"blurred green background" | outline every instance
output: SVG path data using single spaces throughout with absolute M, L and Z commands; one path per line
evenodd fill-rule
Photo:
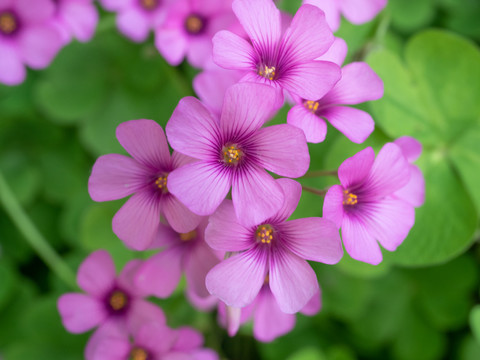
M 377 129 L 365 144 L 354 145 L 330 126 L 325 143 L 310 146 L 312 161 L 310 170 L 334 169 L 347 157 L 370 145 L 377 150 L 386 142 L 403 135 L 412 135 L 422 142 L 425 151 L 418 162 L 427 180 L 427 197 L 425 205 L 416 211 L 416 224 L 405 241 L 395 253 L 384 252 L 385 261 L 377 267 L 353 261 L 346 253 L 339 266 L 313 264 L 322 290 L 323 310 L 315 317 L 297 316 L 297 327 L 289 334 L 269 344 L 255 342 L 247 325 L 236 338 L 229 338 L 216 322 L 216 315 L 197 312 L 185 301 L 181 286 L 170 299 L 157 302 L 165 309 L 170 326 L 191 325 L 205 333 L 207 344 L 227 359 L 311 360 L 393 359 L 397 360 L 480 359 L 480 250 L 479 246 L 480 170 L 480 2 L 476 0 L 390 0 L 387 8 L 372 22 L 357 27 L 343 21 L 337 35 L 345 39 L 349 47 L 348 61 L 366 60 L 386 83 L 383 100 L 360 106 L 373 114 Z M 130 258 L 148 256 L 127 250 L 111 231 L 111 219 L 123 201 L 96 204 L 88 197 L 87 182 L 91 167 L 98 156 L 108 153 L 125 153 L 115 138 L 115 127 L 123 121 L 142 118 L 154 119 L 164 126 L 181 97 L 194 94 L 190 82 L 198 71 L 185 64 L 173 69 L 158 54 L 151 39 L 144 44 L 135 44 L 123 38 L 114 28 L 114 15 L 103 13 L 94 39 L 87 44 L 73 43 L 63 49 L 48 69 L 29 73 L 26 82 L 16 87 L 0 86 L 0 171 L 27 216 L 14 225 L 4 208 L 0 207 L 0 360 L 81 359 L 89 334 L 71 335 L 63 329 L 55 304 L 59 295 L 72 289 L 68 284 L 71 274 L 91 251 L 101 248 L 111 251 L 119 270 Z M 29 231 L 30 220 L 70 268 L 61 279 L 44 263 L 18 230 Z M 294 217 L 321 216 L 321 201 L 314 195 L 305 192 Z M 330 184 L 331 179 L 307 179 L 304 184 L 321 188 Z M 279 5 L 290 12 L 297 11 L 300 1 L 285 0 Z M 284 108 L 273 121 L 284 122 L 288 109 Z M 5 187 L 0 183 L 0 191 L 5 198 Z

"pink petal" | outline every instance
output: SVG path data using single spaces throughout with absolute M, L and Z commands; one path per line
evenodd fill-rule
M 206 243 L 202 242 L 191 249 L 185 262 L 185 272 L 187 281 L 187 285 L 190 290 L 190 294 L 194 293 L 201 298 L 209 298 L 210 295 L 205 285 L 205 279 L 208 272 L 221 261 L 218 258 Z
M 200 215 L 211 215 L 225 198 L 231 187 L 231 173 L 225 169 L 222 164 L 211 162 L 196 162 L 177 169 L 170 173 L 168 178 L 169 184 L 169 191 L 173 194 L 194 213 Z
M 235 336 L 238 331 L 241 324 L 240 321 L 241 321 L 242 309 L 240 308 L 229 307 L 225 306 L 226 310 L 226 324 L 227 331 L 230 337 L 231 337 Z
M 316 6 L 320 9 L 325 13 L 326 20 L 332 31 L 337 31 L 340 25 L 340 16 L 339 1 L 335 0 L 304 0 L 303 3 L 306 4 L 310 4 Z
M 254 47 L 261 48 L 275 46 L 280 38 L 281 34 L 280 26 L 281 28 L 280 12 L 276 7 L 273 1 L 269 0 L 235 0 L 232 5 L 232 9 L 248 35 Z
M 317 116 L 307 109 L 303 104 L 292 107 L 288 114 L 287 119 L 287 123 L 300 129 L 304 132 L 307 142 L 314 143 L 318 143 L 323 142 L 326 136 L 327 130 L 327 125 L 325 121 L 321 118 Z
M 82 263 L 78 269 L 77 278 L 77 282 L 81 289 L 97 298 L 102 298 L 107 292 L 113 288 L 116 276 L 115 267 L 112 258 L 108 252 L 104 250 L 97 250 L 89 255 Z
M 22 32 L 19 38 L 19 45 L 21 57 L 22 57 L 24 62 L 32 68 L 36 69 L 40 69 L 48 66 L 63 45 L 63 41 L 59 32 L 57 32 L 54 26 L 40 25 L 26 27 Z
M 71 30 L 77 39 L 82 42 L 89 41 L 93 36 L 98 20 L 98 13 L 94 5 L 88 2 L 64 2 L 62 10 L 62 14 L 65 20 L 71 29 Z
M 342 228 L 342 237 L 346 252 L 354 259 L 374 265 L 378 265 L 382 260 L 382 254 L 379 246 L 373 235 L 369 233 L 368 229 L 361 219 L 347 215 L 343 217 Z
M 243 169 L 242 173 L 238 172 L 234 175 L 232 186 L 232 199 L 238 221 L 245 226 L 254 226 L 275 215 L 281 208 L 284 201 L 284 195 L 282 189 L 268 173 L 263 169 L 255 166 L 251 166 Z
M 212 53 L 212 39 L 208 36 L 200 36 L 197 38 L 190 39 L 187 49 L 187 58 L 189 63 L 193 66 L 199 68 L 204 68 L 207 62 L 211 61 Z
M 254 243 L 251 230 L 238 223 L 238 222 L 233 204 L 231 200 L 226 199 L 218 208 L 216 212 L 209 218 L 209 224 L 206 229 L 205 234 L 205 239 L 209 246 L 216 250 L 236 252 L 245 250 L 251 247 Z
M 13 0 L 0 0 L 0 7 L 2 10 L 6 8 L 11 6 L 11 4 L 15 1 Z
M 417 166 L 411 164 L 410 169 L 411 169 L 409 182 L 403 187 L 399 190 L 394 193 L 394 197 L 395 196 L 409 203 L 415 207 L 421 206 L 425 201 L 425 180 L 421 171 Z
M 284 245 L 291 251 L 303 259 L 320 262 L 328 264 L 335 264 L 339 262 L 343 255 L 343 250 L 338 229 L 334 223 L 326 219 L 318 218 L 304 218 L 289 221 L 279 224 L 278 227 L 284 241 Z
M 113 232 L 129 247 L 135 250 L 144 250 L 149 247 L 157 233 L 160 221 L 160 212 L 158 200 L 148 191 L 141 191 L 131 196 L 115 215 L 112 222 Z
M 255 69 L 257 55 L 249 42 L 237 35 L 229 31 L 224 30 L 217 33 L 212 39 L 213 45 L 213 61 L 219 66 L 226 69 L 247 70 Z
M 391 198 L 388 197 L 375 203 L 362 204 L 362 220 L 368 227 L 369 232 L 378 240 L 383 247 L 390 251 L 394 251 L 401 244 L 408 234 L 415 221 L 415 215 L 413 206 L 399 199 Z
M 197 159 L 187 156 L 176 151 L 173 151 L 172 156 L 172 168 L 175 169 L 177 168 L 197 161 Z
M 220 122 L 222 132 L 226 138 L 234 137 L 252 133 L 258 129 L 268 120 L 274 110 L 277 100 L 277 94 L 274 88 L 267 85 L 248 83 L 240 83 L 234 85 L 227 89 L 222 110 Z
M 136 297 L 144 297 L 148 295 L 147 293 L 143 292 L 136 286 L 135 282 L 135 278 L 138 271 L 144 262 L 144 261 L 135 259 L 128 262 L 123 268 L 117 279 L 117 284 L 118 282 L 119 287 L 123 289 L 131 294 L 135 294 Z
M 95 201 L 107 201 L 120 199 L 140 190 L 146 185 L 149 178 L 149 173 L 147 169 L 132 158 L 117 154 L 108 154 L 98 158 L 94 165 L 88 181 L 88 190 L 91 198 Z
M 270 260 L 270 265 L 269 280 L 270 288 L 281 310 L 286 313 L 291 314 L 295 313 L 301 310 L 311 298 L 319 289 L 316 275 L 310 266 L 306 261 L 286 250 L 279 247 L 276 252 L 272 252 Z
M 254 135 L 252 141 L 256 143 L 256 154 L 257 160 L 261 166 L 274 173 L 284 176 L 296 178 L 304 175 L 308 169 L 310 162 L 309 151 L 303 131 L 293 126 L 285 124 L 266 127 L 261 129 Z
M 272 222 L 277 223 L 283 222 L 287 220 L 293 213 L 296 209 L 301 197 L 302 189 L 301 184 L 294 180 L 289 179 L 285 178 L 282 178 L 275 181 L 281 188 L 284 194 L 284 201 L 282 206 L 276 214 L 272 220 Z
M 54 15 L 55 11 L 55 5 L 53 1 L 47 0 L 37 0 L 33 1 L 29 0 L 16 0 L 13 4 L 15 8 L 23 22 L 28 23 L 41 23 L 46 21 Z
M 101 5 L 107 10 L 112 11 L 116 11 L 121 9 L 129 5 L 132 1 L 133 0 L 100 0 Z
M 256 309 L 254 315 L 254 321 L 253 334 L 256 339 L 263 342 L 271 342 L 276 338 L 289 332 L 294 328 L 296 320 L 295 315 L 284 313 L 279 307 L 275 298 L 268 287 L 264 287 L 258 297 Z
M 156 354 L 163 354 L 167 352 L 173 345 L 177 339 L 177 332 L 173 330 L 162 324 L 150 322 L 142 326 L 138 331 L 135 337 L 135 343 L 139 346 L 148 349 L 152 350 Z
M 340 5 L 341 11 L 348 20 L 354 24 L 361 24 L 367 22 L 371 20 L 386 6 L 387 0 L 341 0 Z
M 343 188 L 339 185 L 334 185 L 330 187 L 325 196 L 323 207 L 323 217 L 330 220 L 336 225 L 337 229 L 340 229 L 343 219 L 344 213 L 343 206 L 344 192 Z
M 221 137 L 218 123 L 206 107 L 197 99 L 193 97 L 184 97 L 178 104 L 166 126 L 166 132 L 170 145 L 177 151 L 185 155 L 200 159 L 209 160 L 213 159 L 218 160 L 217 145 Z
M 175 197 L 172 195 L 164 196 L 162 203 L 162 211 L 167 220 L 170 225 L 176 232 L 181 233 L 186 233 L 196 228 L 201 221 L 201 217 L 197 215 L 192 212 Z
M 189 287 L 186 288 L 185 294 L 187 299 L 193 307 L 201 311 L 211 311 L 216 307 L 218 303 L 218 299 L 215 297 L 210 295 L 206 297 L 202 297 L 197 294 L 193 288 Z
M 338 170 L 338 174 L 340 181 L 344 188 L 348 188 L 359 184 L 368 176 L 372 168 L 375 158 L 375 154 L 372 148 L 369 147 L 346 159 L 340 166 Z
M 150 27 L 151 25 L 146 16 L 142 12 L 132 7 L 118 13 L 117 18 L 117 25 L 119 30 L 126 36 L 132 40 L 136 42 L 141 42 L 145 41 L 149 34 Z
M 135 120 L 127 121 L 119 125 L 116 130 L 116 137 L 125 150 L 139 163 L 153 170 L 160 170 L 167 171 L 170 166 L 171 162 L 169 149 L 164 132 L 161 126 L 152 120 L 140 119 L 142 120 Z
M 0 52 L 2 55 L 0 58 L 0 83 L 3 83 L 7 85 L 17 85 L 21 83 L 25 80 L 26 73 L 25 68 L 15 48 L 4 43 L 0 42 Z
M 308 316 L 312 316 L 316 314 L 320 311 L 321 307 L 321 290 L 314 295 L 312 297 L 309 301 L 300 311 L 303 314 Z
M 394 141 L 395 144 L 399 146 L 403 154 L 407 159 L 409 163 L 413 163 L 418 159 L 421 154 L 422 150 L 422 145 L 419 141 L 412 137 L 408 136 L 402 136 Z
M 219 360 L 219 357 L 217 353 L 213 350 L 206 348 L 201 348 L 191 351 L 191 353 L 190 353 L 194 360 Z
M 128 314 L 127 322 L 130 333 L 137 333 L 141 327 L 146 323 L 156 323 L 160 325 L 166 325 L 166 320 L 165 315 L 158 305 L 145 301 L 141 299 L 135 299 L 131 304 L 130 310 Z
M 362 103 L 367 101 L 376 100 L 383 96 L 383 82 L 380 78 L 371 68 L 367 63 L 361 62 L 355 62 L 347 65 L 342 68 L 342 78 L 336 83 L 334 88 L 322 99 L 321 104 L 342 104 L 349 105 Z
M 244 307 L 251 303 L 255 298 L 263 285 L 267 269 L 267 253 L 255 247 L 251 249 L 233 256 L 223 261 L 217 265 L 207 274 L 206 281 L 206 287 L 211 294 L 218 297 L 229 306 L 236 307 Z
M 107 337 L 97 342 L 96 346 L 92 350 L 92 356 L 89 360 L 123 360 L 128 358 L 131 348 L 128 338 L 109 338 Z
M 277 81 L 283 88 L 304 99 L 319 99 L 329 92 L 341 77 L 341 72 L 339 66 L 331 62 L 319 61 L 310 61 L 296 64 L 286 71 L 284 75 Z
M 177 245 L 179 240 L 179 234 L 171 228 L 171 226 L 161 223 L 160 222 L 157 234 L 153 242 L 149 247 L 150 250 L 157 250 L 164 247 L 169 247 Z
M 355 143 L 363 143 L 373 131 L 375 125 L 373 119 L 367 112 L 355 108 L 340 106 L 335 106 L 322 110 L 321 116 L 326 118 L 329 122 L 350 140 Z
M 179 65 L 182 61 L 187 51 L 188 46 L 187 41 L 185 37 L 182 32 L 177 29 L 168 29 L 160 28 L 155 31 L 155 45 L 158 50 L 170 65 L 175 66 Z
M 182 273 L 183 250 L 182 252 L 179 247 L 173 247 L 173 248 L 160 252 L 144 262 L 137 273 L 136 278 L 136 285 L 146 293 L 162 298 L 170 296 L 177 286 L 180 280 Z
M 382 148 L 378 154 L 373 165 L 370 173 L 366 181 L 364 186 L 374 198 L 379 198 L 389 195 L 403 187 L 408 183 L 410 176 L 410 166 L 403 155 L 399 147 L 393 143 L 387 143 Z
M 100 344 L 106 339 L 110 339 L 112 338 L 122 340 L 130 346 L 129 339 L 129 335 L 126 328 L 122 322 L 117 319 L 113 318 L 109 318 L 98 327 L 95 331 L 90 337 L 88 341 L 84 351 L 84 355 L 85 359 L 90 360 L 94 358 L 97 349 Z
M 189 327 L 182 327 L 177 330 L 178 335 L 177 340 L 172 349 L 173 350 L 183 351 L 187 351 L 192 350 L 199 347 L 203 345 L 204 340 L 202 334 L 195 330 Z
M 347 55 L 348 49 L 346 42 L 341 38 L 335 37 L 332 45 L 323 55 L 315 60 L 327 61 L 332 62 L 340 66 L 342 65 Z M 332 0 L 327 0 L 330 1 Z
M 325 19 L 325 14 L 317 7 L 310 5 L 302 5 L 296 13 L 290 26 L 286 31 L 283 40 L 283 46 L 288 55 L 292 60 L 301 62 L 315 59 L 325 53 L 330 47 L 334 41 L 334 37 Z
M 64 326 L 70 333 L 82 333 L 96 327 L 104 321 L 108 315 L 102 302 L 87 295 L 74 293 L 69 293 L 61 296 L 58 300 L 57 306 Z

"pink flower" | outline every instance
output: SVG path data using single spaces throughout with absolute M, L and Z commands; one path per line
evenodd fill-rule
M 78 270 L 77 283 L 86 294 L 76 293 L 68 293 L 61 296 L 58 301 L 58 308 L 63 324 L 68 331 L 74 333 L 83 333 L 93 328 L 105 326 L 119 328 L 120 331 L 136 331 L 145 320 L 156 321 L 161 324 L 165 323 L 164 313 L 156 306 L 144 300 L 145 294 L 135 287 L 132 280 L 138 267 L 141 262 L 136 260 L 128 263 L 118 277 L 115 277 L 115 268 L 111 256 L 105 250 L 98 250 L 87 257 Z
M 167 135 L 171 145 L 175 150 L 199 160 L 174 170 L 169 177 L 169 190 L 195 213 L 201 215 L 211 215 L 223 200 L 231 188 L 233 202 L 237 216 L 245 224 L 256 224 L 275 214 L 282 205 L 284 196 L 281 188 L 267 172 L 266 169 L 282 176 L 297 177 L 305 173 L 309 165 L 309 154 L 303 131 L 287 124 L 260 128 L 272 113 L 276 100 L 276 91 L 267 85 L 243 83 L 231 87 L 226 91 L 220 122 L 194 97 L 183 98 L 179 103 L 166 127 Z
M 182 273 L 185 272 L 187 281 L 187 285 L 190 294 L 193 293 L 196 298 L 200 298 L 206 301 L 211 297 L 205 286 L 205 277 L 208 271 L 220 261 L 219 258 L 205 242 L 204 237 L 205 228 L 207 224 L 206 217 L 197 228 L 188 233 L 178 233 L 169 227 L 161 224 L 156 240 L 149 249 L 156 249 L 163 248 L 165 249 L 144 262 L 137 273 L 136 280 L 136 285 L 146 293 L 160 297 L 169 297 L 180 281 Z
M 410 167 L 401 150 L 396 144 L 388 143 L 381 150 L 376 159 L 373 149 L 369 147 L 344 161 L 339 168 L 338 173 L 341 184 L 332 186 L 326 194 L 323 209 L 324 216 L 335 222 L 337 226 L 342 228 L 342 238 L 346 250 L 353 259 L 376 265 L 382 261 L 382 255 L 377 240 L 385 248 L 390 251 L 394 251 L 403 241 L 414 223 L 414 209 L 412 205 L 393 195 L 409 182 L 411 172 Z
M 231 307 L 242 308 L 252 303 L 261 289 L 268 273 L 270 289 L 281 311 L 290 314 L 296 313 L 303 308 L 319 289 L 316 275 L 306 260 L 317 261 L 329 264 L 335 264 L 340 260 L 343 254 L 340 237 L 335 224 L 328 220 L 320 218 L 309 218 L 286 221 L 295 210 L 301 195 L 301 185 L 295 181 L 290 179 L 280 179 L 276 181 L 286 195 L 283 207 L 267 220 L 248 227 L 244 226 L 237 221 L 231 201 L 226 199 L 210 219 L 206 232 L 206 241 L 215 250 L 231 252 L 232 256 L 218 264 L 207 274 L 206 285 L 209 292 Z
M 235 17 L 231 9 L 231 0 L 177 0 L 170 8 L 165 22 L 155 30 L 155 44 L 159 51 L 171 65 L 178 65 L 183 59 L 186 56 L 190 64 L 196 67 L 203 68 L 211 61 L 212 47 L 212 38 L 214 34 L 220 30 L 230 29 L 236 21 Z
M 371 20 L 384 8 L 387 3 L 387 0 L 304 0 L 303 4 L 310 4 L 316 6 L 325 12 L 326 19 L 332 31 L 338 30 L 340 23 L 340 14 L 343 14 L 352 24 L 361 24 Z
M 136 42 L 142 42 L 146 40 L 150 31 L 161 24 L 165 19 L 167 7 L 173 0 L 99 0 L 104 8 L 110 11 L 114 11 L 118 13 L 116 21 L 119 31 L 127 37 Z
M 281 29 L 281 13 L 275 6 L 272 0 L 234 0 L 233 5 L 233 10 L 250 38 L 251 43 L 228 31 L 221 31 L 213 37 L 213 61 L 222 68 L 249 71 L 241 81 L 256 82 L 267 84 L 278 90 L 278 101 L 283 102 L 282 89 L 302 98 L 311 99 L 318 99 L 328 92 L 340 78 L 340 68 L 334 63 L 315 60 L 327 51 L 334 41 L 334 37 L 325 20 L 324 13 L 312 5 L 304 5 L 299 9 L 290 25 L 283 33 Z
M 51 0 L 1 0 L 0 6 L 0 82 L 9 85 L 17 85 L 24 81 L 26 74 L 25 64 L 34 69 L 46 68 L 62 46 L 62 39 L 53 22 L 55 8 Z
M 175 152 L 170 156 L 168 145 L 162 127 L 153 121 L 143 119 L 128 121 L 119 125 L 116 134 L 117 138 L 122 145 L 133 158 L 117 154 L 110 154 L 102 156 L 94 164 L 88 185 L 91 198 L 96 201 L 107 201 L 119 199 L 133 194 L 117 213 L 113 219 L 113 231 L 128 246 L 136 250 L 145 250 L 153 241 L 159 231 L 160 223 L 160 215 L 164 215 L 169 224 L 178 232 L 188 232 L 194 229 L 200 221 L 200 217 L 188 210 L 175 196 L 170 193 L 169 176 L 171 171 L 191 161 L 191 159 Z
M 278 337 L 286 334 L 294 328 L 296 320 L 295 314 L 289 314 L 282 312 L 269 287 L 268 284 L 264 284 L 254 301 L 249 305 L 240 309 L 235 309 L 229 308 L 223 303 L 219 303 L 219 320 L 221 324 L 227 327 L 230 336 L 234 336 L 237 332 L 240 325 L 253 318 L 253 334 L 256 339 L 263 342 L 270 342 L 274 340 Z M 302 314 L 310 316 L 315 315 L 320 309 L 321 305 L 320 292 L 317 292 L 300 311 Z
M 402 188 L 400 190 L 396 191 L 394 195 L 399 198 L 406 201 L 415 207 L 423 205 L 425 198 L 425 181 L 422 173 L 418 166 L 413 164 L 418 158 L 422 151 L 422 144 L 415 139 L 407 136 L 403 136 L 394 141 L 395 144 L 399 146 L 403 154 L 410 165 L 410 173 L 411 173 L 409 182 Z
M 297 105 L 292 108 L 288 114 L 287 122 L 302 129 L 307 137 L 307 141 L 314 143 L 322 142 L 325 138 L 327 130 L 327 125 L 323 118 L 327 119 L 330 123 L 352 141 L 359 144 L 365 141 L 374 129 L 374 122 L 372 118 L 367 112 L 343 105 L 352 105 L 372 100 L 377 100 L 383 96 L 383 82 L 370 67 L 369 65 L 363 62 L 354 62 L 342 67 L 342 77 L 326 95 L 319 99 L 311 100 L 296 98 Z
M 84 42 L 89 41 L 93 35 L 98 22 L 98 12 L 92 0 L 51 0 L 55 3 L 56 9 L 55 18 L 55 22 L 60 33 L 61 33 L 64 44 L 70 42 L 72 36 L 76 37 L 79 41 Z
M 94 344 L 86 354 L 86 360 L 145 360 L 149 359 L 176 360 L 186 359 L 197 360 L 218 360 L 218 356 L 213 350 L 202 348 L 203 342 L 203 336 L 192 328 L 184 327 L 174 331 L 163 324 L 148 322 L 132 333 L 130 337 L 128 332 L 123 332 L 113 328 L 108 331 L 104 331 L 101 337 L 97 338 Z

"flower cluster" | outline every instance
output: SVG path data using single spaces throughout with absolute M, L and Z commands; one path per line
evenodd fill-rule
M 261 341 L 269 341 L 293 329 L 297 311 L 311 316 L 321 309 L 321 292 L 316 275 L 308 261 L 334 265 L 343 257 L 342 239 L 346 252 L 355 259 L 372 264 L 381 263 L 382 255 L 378 242 L 392 252 L 403 242 L 414 223 L 414 208 L 423 204 L 424 186 L 422 172 L 412 163 L 420 155 L 421 145 L 414 139 L 405 137 L 385 145 L 375 158 L 374 150 L 368 147 L 342 163 L 337 172 L 340 183 L 326 190 L 322 216 L 291 220 L 302 194 L 302 185 L 294 179 L 305 175 L 310 165 L 309 143 L 321 143 L 327 135 L 326 119 L 352 142 L 363 143 L 374 129 L 374 120 L 367 112 L 347 106 L 378 99 L 383 95 L 383 82 L 365 62 L 354 62 L 342 67 L 346 52 L 345 41 L 335 38 L 320 1 L 306 1 L 292 18 L 281 13 L 272 0 L 226 0 L 219 5 L 215 0 L 183 0 L 174 2 L 150 0 L 102 0 L 105 7 L 118 12 L 117 22 L 120 30 L 135 41 L 142 41 L 153 28 L 156 45 L 170 63 L 178 64 L 185 55 L 194 66 L 208 68 L 193 81 L 200 98 L 187 97 L 180 100 L 164 130 L 154 120 L 132 120 L 117 126 L 117 139 L 130 156 L 111 154 L 101 156 L 94 165 L 88 184 L 90 196 L 96 201 L 110 201 L 130 196 L 112 219 L 113 232 L 130 248 L 136 250 L 159 250 L 150 259 L 129 263 L 116 280 L 110 256 L 101 251 L 92 254 L 79 269 L 78 284 L 88 295 L 68 294 L 60 298 L 58 306 L 66 328 L 73 332 L 82 332 L 98 326 L 85 351 L 88 359 L 99 359 L 117 351 L 118 359 L 161 357 L 169 360 L 169 354 L 187 352 L 194 358 L 216 358 L 210 351 L 200 348 L 202 341 L 192 329 L 172 330 L 166 327 L 163 312 L 142 299 L 146 296 L 170 297 L 184 272 L 187 280 L 186 295 L 193 305 L 203 311 L 218 306 L 219 320 L 233 336 L 243 322 L 254 318 L 254 336 Z M 285 123 L 276 125 L 267 123 L 287 101 L 293 103 Z M 371 0 L 372 8 L 364 8 L 363 22 L 382 8 L 385 2 Z M 349 18 L 352 5 L 347 1 L 330 1 Z

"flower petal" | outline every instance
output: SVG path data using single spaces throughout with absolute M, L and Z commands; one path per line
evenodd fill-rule
M 218 208 L 216 212 L 209 218 L 209 223 L 205 231 L 205 239 L 209 246 L 216 250 L 232 252 L 241 251 L 245 250 L 251 247 L 254 243 L 251 230 L 245 227 L 238 222 L 233 204 L 231 200 L 226 199 Z
M 284 176 L 296 178 L 304 175 L 308 169 L 310 162 L 309 152 L 305 136 L 302 130 L 287 124 L 283 124 L 265 127 L 261 129 L 252 137 L 252 141 L 255 145 L 255 154 L 256 160 L 261 166 L 274 173 Z
M 342 65 L 345 60 L 348 50 L 346 42 L 341 38 L 335 37 L 334 41 L 332 45 L 323 55 L 315 60 L 327 61 L 332 62 L 340 66 Z M 326 13 L 327 17 L 329 16 L 326 11 Z
M 183 154 L 194 158 L 207 160 L 218 159 L 218 148 L 221 136 L 218 123 L 208 109 L 197 99 L 193 97 L 184 97 L 178 104 L 166 126 L 166 132 L 170 145 L 177 151 Z
M 200 215 L 211 215 L 217 208 L 227 195 L 231 186 L 231 172 L 220 164 L 212 162 L 199 162 L 186 165 L 171 172 L 168 178 L 168 187 L 171 193 L 173 194 L 194 213 Z
M 277 82 L 280 83 L 283 88 L 304 99 L 320 99 L 333 88 L 341 76 L 340 67 L 332 62 L 320 61 L 310 61 L 308 62 L 298 63 L 286 70 L 284 74 Z
M 195 293 L 196 296 L 202 298 L 206 298 L 211 297 L 205 285 L 205 279 L 208 272 L 221 261 L 219 259 L 212 250 L 205 242 L 202 242 L 191 248 L 186 257 L 185 265 L 185 271 L 187 282 L 187 286 L 190 290 L 190 294 Z
M 26 64 L 32 68 L 37 69 L 42 69 L 49 65 L 63 45 L 63 41 L 61 36 L 54 26 L 42 25 L 33 25 L 25 28 L 20 35 L 19 42 L 20 54 Z
M 32 2 L 31 0 L 15 0 L 13 4 L 21 19 L 26 23 L 40 23 L 46 21 L 54 15 L 55 11 L 55 5 L 53 1 L 45 0 L 37 0 Z
M 343 187 L 346 188 L 357 185 L 363 181 L 369 174 L 372 168 L 375 158 L 375 154 L 372 148 L 368 147 L 369 148 L 364 149 L 353 156 L 345 160 L 339 167 L 338 172 L 339 179 Z
M 320 291 L 315 273 L 307 262 L 289 251 L 279 247 L 276 251 L 271 253 L 270 263 L 269 282 L 271 290 L 281 310 L 286 313 L 291 314 L 298 312 L 304 307 L 314 294 Z
M 375 125 L 373 119 L 367 112 L 355 108 L 340 106 L 336 106 L 322 110 L 321 116 L 326 118 L 330 123 L 350 140 L 355 143 L 363 143 L 373 131 Z
M 403 154 L 407 159 L 409 163 L 413 163 L 418 159 L 421 154 L 422 150 L 422 145 L 419 141 L 412 137 L 408 136 L 402 136 L 394 141 L 395 144 L 399 146 Z
M 306 4 L 310 4 L 316 6 L 323 11 L 324 11 L 327 22 L 333 32 L 337 31 L 340 25 L 340 11 L 337 0 L 304 0 L 303 3 Z
M 83 333 L 99 325 L 106 319 L 108 315 L 103 304 L 98 300 L 84 294 L 73 293 L 69 293 L 61 296 L 58 300 L 57 306 L 62 319 L 62 323 L 67 330 L 72 333 Z
M 82 42 L 90 41 L 95 31 L 96 26 L 98 22 L 98 13 L 95 6 L 91 3 L 87 2 L 78 2 L 63 2 L 62 14 L 66 22 L 77 39 Z
M 276 179 L 276 183 L 280 186 L 283 191 L 284 195 L 284 200 L 283 205 L 271 221 L 274 223 L 280 223 L 286 221 L 293 213 L 296 209 L 301 197 L 302 189 L 301 184 L 295 180 L 284 178 Z
M 116 132 L 117 139 L 127 152 L 139 163 L 149 168 L 157 171 L 161 170 L 168 171 L 171 164 L 170 153 L 164 132 L 161 126 L 152 120 L 142 119 L 128 121 L 121 124 L 117 127 Z
M 367 22 L 371 20 L 386 6 L 387 0 L 341 0 L 340 5 L 341 11 L 346 18 L 353 24 L 361 24 Z
M 166 319 L 164 314 L 160 307 L 152 303 L 146 301 L 142 299 L 135 299 L 132 303 L 129 313 L 127 315 L 127 322 L 128 330 L 132 333 L 137 333 L 141 327 L 146 323 L 156 323 L 160 325 L 166 325 Z
M 321 307 L 321 290 L 314 295 L 312 297 L 309 301 L 300 311 L 303 314 L 308 316 L 312 316 L 316 314 L 320 311 Z
M 343 205 L 343 201 L 344 197 L 343 188 L 339 185 L 334 185 L 330 187 L 325 196 L 323 207 L 323 217 L 332 221 L 336 226 L 338 230 L 342 223 L 344 214 Z
M 107 201 L 120 199 L 140 190 L 146 185 L 149 177 L 149 173 L 147 169 L 132 158 L 123 155 L 115 154 L 108 154 L 98 158 L 94 165 L 88 181 L 88 190 L 91 198 L 95 201 Z
M 150 23 L 145 15 L 134 7 L 130 7 L 124 11 L 119 12 L 117 16 L 117 26 L 120 32 L 132 40 L 136 42 L 141 42 L 145 41 L 149 34 L 150 27 Z
M 126 338 L 121 338 L 105 337 L 98 341 L 93 349 L 92 348 L 91 358 L 87 358 L 90 360 L 118 360 L 127 359 L 129 355 L 131 347 L 128 337 Z
M 199 347 L 203 345 L 204 339 L 202 334 L 192 328 L 188 327 L 180 327 L 177 331 L 178 336 L 177 340 L 172 349 L 173 350 L 183 351 L 187 351 L 192 350 Z
M 148 248 L 155 238 L 160 222 L 160 210 L 158 201 L 149 191 L 141 191 L 131 196 L 115 215 L 112 222 L 113 232 L 129 247 L 135 250 L 144 250 Z
M 10 86 L 14 85 L 18 85 L 24 81 L 26 75 L 26 71 L 16 50 L 15 47 L 0 42 L 0 52 L 2 55 L 0 58 L 0 82 Z
M 302 105 L 297 105 L 292 107 L 287 116 L 287 123 L 300 129 L 304 132 L 307 142 L 314 143 L 319 143 L 324 141 L 326 136 L 327 130 L 327 125 L 325 121 L 308 110 Z
M 343 250 L 338 229 L 334 223 L 326 219 L 318 218 L 303 218 L 285 222 L 277 226 L 282 235 L 282 240 L 284 240 L 284 245 L 291 251 L 298 256 L 303 259 L 320 262 L 328 264 L 335 264 L 339 262 L 343 255 Z
M 410 168 L 411 169 L 409 182 L 403 187 L 399 190 L 394 193 L 394 196 L 399 198 L 409 203 L 415 207 L 421 206 L 425 201 L 425 180 L 423 175 L 420 169 L 416 165 L 411 165 Z
M 249 305 L 255 298 L 263 285 L 267 269 L 267 261 L 268 257 L 266 252 L 255 247 L 251 249 L 233 256 L 223 261 L 217 265 L 207 274 L 206 281 L 206 287 L 211 294 L 218 297 L 229 306 L 236 307 L 243 307 Z
M 186 39 L 181 32 L 177 29 L 167 29 L 161 28 L 155 31 L 155 45 L 158 50 L 169 64 L 173 66 L 179 65 L 182 61 L 186 53 L 188 45 Z
M 148 349 L 152 350 L 157 354 L 163 354 L 168 352 L 171 348 L 177 339 L 176 331 L 171 329 L 164 325 L 151 322 L 142 326 L 139 330 L 135 337 L 135 343 L 139 346 Z
M 201 221 L 201 217 L 192 212 L 173 195 L 169 194 L 169 195 L 163 197 L 162 206 L 162 211 L 169 224 L 176 232 L 181 233 L 186 233 L 195 229 Z
M 247 41 L 239 36 L 229 31 L 224 30 L 219 32 L 212 38 L 213 46 L 213 61 L 219 66 L 226 69 L 247 70 L 254 70 L 257 56 L 251 44 Z
M 254 226 L 275 215 L 282 207 L 284 200 L 284 195 L 282 189 L 268 173 L 264 169 L 254 166 L 250 166 L 235 174 L 232 184 L 232 200 L 239 223 L 245 226 Z
M 313 60 L 319 57 L 329 49 L 334 40 L 333 34 L 325 18 L 325 14 L 318 7 L 306 4 L 301 6 L 295 15 L 290 26 L 286 31 L 283 40 L 282 45 L 287 57 L 291 61 L 300 62 Z
M 103 297 L 114 285 L 116 276 L 115 267 L 111 256 L 106 250 L 97 250 L 89 255 L 82 263 L 78 269 L 77 278 L 77 283 L 81 289 L 97 298 Z

